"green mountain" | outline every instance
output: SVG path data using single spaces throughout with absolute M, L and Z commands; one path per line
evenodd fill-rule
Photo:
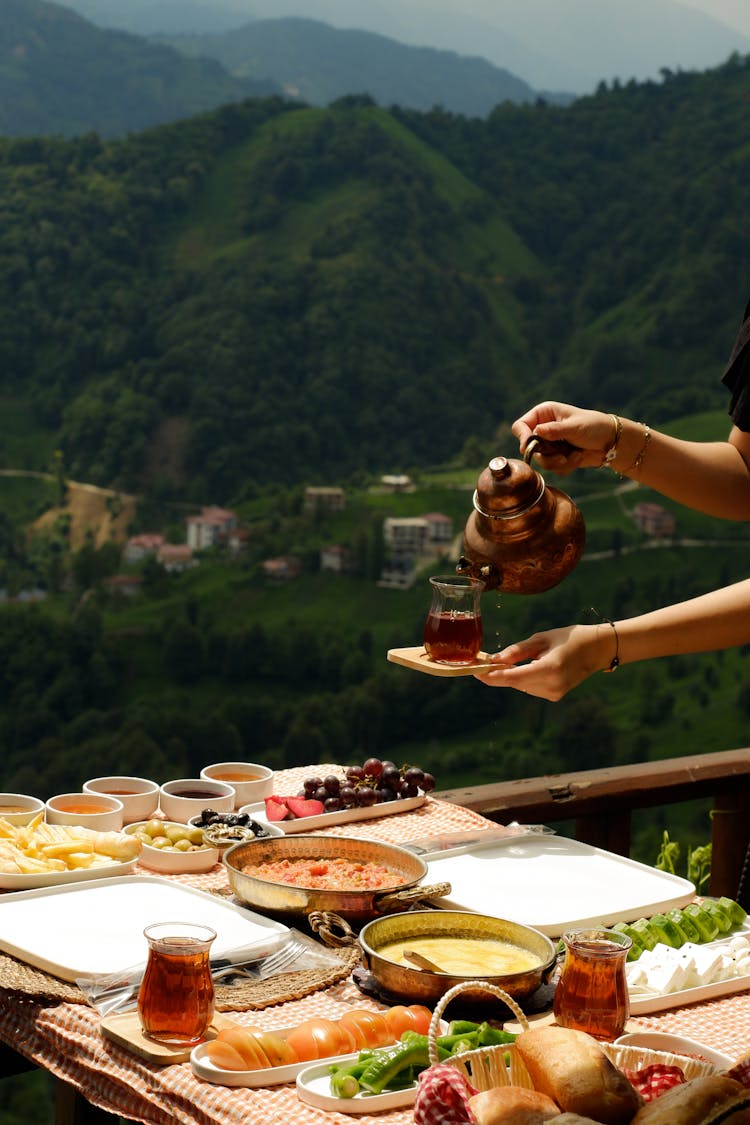
M 191 57 L 204 56 L 216 59 L 235 76 L 272 80 L 288 94 L 315 105 L 325 105 L 347 94 L 366 93 L 380 104 L 427 110 L 439 105 L 452 112 L 481 117 L 504 100 L 519 103 L 533 101 L 538 95 L 525 81 L 481 58 L 463 56 L 451 51 L 405 45 L 384 36 L 358 30 L 337 29 L 317 20 L 293 18 L 259 20 L 220 34 L 167 36 L 163 40 Z
M 203 58 L 190 60 L 173 50 L 122 32 L 102 31 L 65 7 L 37 0 L 0 0 L 0 134 L 10 136 L 38 134 L 72 136 L 93 131 L 103 136 L 121 135 L 160 123 L 189 117 L 199 112 L 247 97 L 273 93 L 276 88 L 272 82 L 233 78 L 217 62 Z
M 364 98 L 345 98 L 326 109 L 295 106 L 281 99 L 250 101 L 119 141 L 29 139 L 0 141 L 0 196 L 5 237 L 0 245 L 0 394 L 17 422 L 0 451 L 8 467 L 45 468 L 51 449 L 60 448 L 73 478 L 225 504 L 256 483 L 347 480 L 351 475 L 432 465 L 459 456 L 467 441 L 489 442 L 499 427 L 540 395 L 571 398 L 659 421 L 727 404 L 718 379 L 750 287 L 750 232 L 746 223 L 748 63 L 738 58 L 716 71 L 601 89 L 569 107 L 501 105 L 484 121 L 446 113 L 380 109 Z

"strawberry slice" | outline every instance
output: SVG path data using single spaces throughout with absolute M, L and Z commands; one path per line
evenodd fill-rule
M 293 816 L 302 818 L 322 814 L 324 811 L 324 805 L 320 800 L 295 797 L 284 798 L 287 807 Z
M 290 810 L 286 803 L 286 799 L 275 795 L 264 797 L 266 815 L 269 822 L 284 820 L 290 816 Z

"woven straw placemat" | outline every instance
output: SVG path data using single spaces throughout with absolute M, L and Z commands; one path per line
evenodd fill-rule
M 273 976 L 261 981 L 244 978 L 235 978 L 236 984 L 216 983 L 216 1009 L 221 1012 L 255 1010 L 298 999 L 328 987 L 349 976 L 359 960 L 360 950 L 358 946 L 332 950 L 338 963 L 322 969 L 302 970 Z M 61 1002 L 87 1003 L 86 997 L 78 987 L 5 954 L 0 954 L 0 988 L 38 998 Z

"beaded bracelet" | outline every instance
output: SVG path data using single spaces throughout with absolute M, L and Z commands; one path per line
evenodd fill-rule
M 635 471 L 639 471 L 642 467 L 651 439 L 651 431 L 649 426 L 644 423 L 640 423 L 643 427 L 643 442 L 641 447 L 632 464 L 627 469 L 623 470 L 624 474 Z

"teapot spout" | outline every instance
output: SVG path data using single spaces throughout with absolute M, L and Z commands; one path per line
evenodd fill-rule
M 482 582 L 486 589 L 492 589 L 502 585 L 502 573 L 493 563 L 477 563 L 470 560 L 463 554 L 459 559 L 455 569 L 456 574 L 476 579 Z

